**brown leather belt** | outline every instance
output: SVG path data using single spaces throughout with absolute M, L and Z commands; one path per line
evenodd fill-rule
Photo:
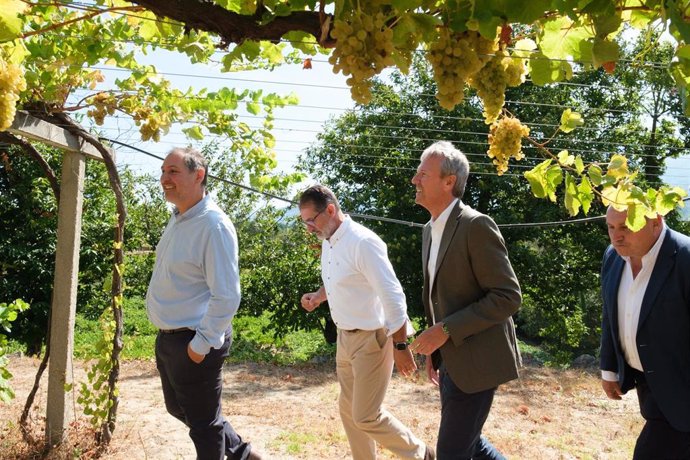
M 193 330 L 187 327 L 182 327 L 184 328 L 170 329 L 159 329 L 159 332 L 163 334 L 173 334 L 188 331 L 193 331 Z

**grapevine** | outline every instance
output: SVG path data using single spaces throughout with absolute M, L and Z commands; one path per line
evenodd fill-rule
M 482 69 L 469 79 L 469 83 L 477 92 L 477 94 L 482 101 L 484 108 L 483 114 L 486 124 L 491 124 L 495 122 L 499 116 L 505 102 L 505 91 L 507 86 L 518 86 L 523 82 L 526 71 L 523 59 L 514 58 L 507 55 L 506 51 L 498 50 L 495 55 Z
M 530 131 L 528 127 L 522 124 L 517 118 L 504 117 L 492 124 L 488 138 L 489 142 L 489 148 L 487 155 L 493 159 L 493 164 L 496 166 L 498 175 L 501 175 L 508 170 L 508 162 L 511 157 L 520 160 L 524 158 L 522 150 L 522 138 L 529 136 Z
M 370 102 L 371 98 L 371 79 L 385 68 L 394 65 L 392 54 L 395 48 L 392 42 L 393 36 L 393 29 L 386 24 L 387 17 L 380 11 L 363 11 L 358 9 L 347 13 L 334 22 L 334 27 L 331 36 L 336 39 L 336 47 L 329 59 L 335 73 L 340 72 L 344 75 L 349 76 L 346 81 L 351 90 L 351 94 L 354 100 L 363 104 Z
M 19 100 L 20 93 L 26 89 L 26 82 L 24 78 L 24 73 L 22 68 L 10 62 L 7 62 L 0 54 L 0 132 L 9 128 L 14 120 L 16 112 L 16 105 Z
M 450 110 L 463 101 L 465 82 L 483 68 L 491 58 L 497 46 L 494 41 L 484 38 L 476 32 L 452 33 L 445 28 L 440 31 L 437 41 L 430 45 L 428 59 L 432 66 L 437 87 L 437 93 L 436 97 L 443 108 Z

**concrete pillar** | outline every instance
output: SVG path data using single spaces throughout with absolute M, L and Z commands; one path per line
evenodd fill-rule
M 85 157 L 80 153 L 66 151 L 63 158 L 60 202 L 59 206 L 57 240 L 52 306 L 50 349 L 46 431 L 46 439 L 50 446 L 58 444 L 63 440 L 65 428 L 69 425 L 74 415 L 71 410 L 71 403 L 65 390 L 65 384 L 72 384 L 72 372 L 73 336 L 76 308 L 83 196 L 85 172 Z

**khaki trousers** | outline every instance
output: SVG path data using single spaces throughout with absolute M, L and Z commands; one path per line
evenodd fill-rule
M 393 347 L 383 328 L 375 331 L 356 330 L 352 331 L 338 330 L 336 361 L 337 365 L 337 374 L 341 390 L 339 400 L 340 415 L 346 432 L 354 460 L 376 460 L 376 442 L 380 444 L 401 458 L 412 459 L 424 459 L 426 445 L 411 433 L 409 429 L 382 407 L 383 400 L 391 377 L 393 365 Z

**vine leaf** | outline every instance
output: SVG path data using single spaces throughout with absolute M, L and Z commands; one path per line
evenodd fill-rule
M 584 121 L 580 113 L 574 112 L 570 109 L 566 109 L 562 114 L 561 119 L 561 123 L 559 129 L 565 133 L 569 133 L 578 127 L 583 125 Z

